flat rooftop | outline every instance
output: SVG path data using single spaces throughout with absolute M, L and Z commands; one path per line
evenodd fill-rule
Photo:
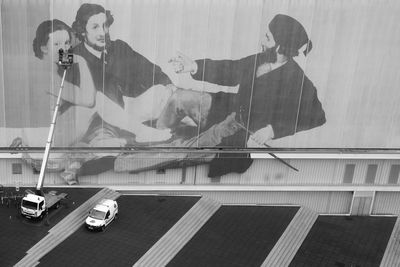
M 200 196 L 131 195 L 122 195 L 117 199 L 119 206 L 119 218 L 108 226 L 104 232 L 90 232 L 84 227 L 84 223 L 66 239 L 41 258 L 38 266 L 132 266 L 150 250 L 199 202 Z M 271 251 L 275 249 L 281 237 L 288 234 L 287 230 L 299 211 L 299 207 L 291 206 L 253 206 L 221 205 L 192 236 L 186 240 L 168 263 L 168 266 L 261 266 Z M 379 266 L 390 238 L 397 217 L 318 216 L 290 262 L 290 266 Z M 19 214 L 17 206 L 18 198 L 0 203 L 0 223 L 1 227 L 0 250 L 0 266 L 13 266 L 25 257 L 28 250 L 45 237 L 51 228 L 102 189 L 96 188 L 50 188 L 70 195 L 58 209 L 50 212 L 48 218 L 41 221 L 27 220 Z M 8 196 L 14 196 L 19 193 L 14 188 L 8 190 Z M 191 218 L 196 221 L 202 218 Z

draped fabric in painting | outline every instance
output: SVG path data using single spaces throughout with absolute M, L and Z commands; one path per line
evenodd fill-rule
M 303 0 L 299 1 L 281 0 L 152 0 L 74 1 L 68 0 L 1 0 L 0 59 L 0 146 L 9 147 L 17 137 L 26 146 L 44 147 L 58 86 L 59 74 L 53 61 L 45 61 L 35 56 L 32 45 L 39 24 L 46 20 L 58 19 L 71 26 L 76 19 L 78 9 L 85 3 L 99 4 L 112 13 L 114 20 L 109 29 L 110 38 L 119 56 L 107 62 L 107 57 L 99 57 L 103 76 L 95 78 L 92 73 L 78 79 L 80 67 L 70 70 L 69 81 L 65 88 L 64 109 L 58 118 L 53 147 L 79 146 L 190 147 L 233 147 L 246 148 L 251 135 L 271 124 L 274 135 L 266 141 L 271 147 L 310 148 L 399 148 L 400 140 L 399 122 L 400 76 L 399 50 L 400 38 L 399 20 L 400 4 L 397 0 L 349 0 L 331 1 Z M 260 85 L 255 73 L 259 58 L 263 56 L 261 45 L 271 21 L 278 14 L 285 14 L 297 20 L 305 29 L 312 47 L 306 57 L 302 52 L 307 44 L 299 49 L 300 54 L 287 62 L 298 68 L 301 85 L 286 92 L 283 87 L 292 72 L 279 72 L 275 88 L 270 83 Z M 159 128 L 160 117 L 177 94 L 181 90 L 194 92 L 197 97 L 191 108 L 199 106 L 200 112 L 182 118 L 172 126 Z M 94 80 L 96 88 L 94 104 L 84 107 L 66 100 L 77 98 L 73 87 L 79 86 L 76 80 Z M 170 61 L 178 52 L 194 60 L 199 68 L 196 73 L 176 73 Z M 241 128 L 233 133 L 221 133 L 221 123 L 234 111 Z M 106 76 L 113 63 L 122 65 L 125 73 L 121 81 L 109 85 L 114 76 Z M 83 56 L 91 69 L 90 61 L 79 48 L 79 39 L 74 34 L 71 41 L 75 52 Z M 245 89 L 248 99 L 239 101 L 246 114 L 238 114 L 237 96 Z M 299 91 L 287 106 L 280 106 L 280 100 L 294 96 L 291 90 Z M 278 91 L 260 96 L 255 86 Z M 239 80 L 232 66 L 239 62 L 243 69 Z M 203 112 L 207 105 L 208 95 L 212 98 L 210 113 Z M 307 111 L 312 119 L 304 125 L 303 115 Z M 308 87 L 312 89 L 312 98 L 306 100 Z M 254 79 L 244 85 L 245 74 Z M 214 122 L 203 128 L 202 120 Z M 140 90 L 131 88 L 136 82 L 141 86 Z M 290 130 L 281 130 L 282 125 L 290 125 Z M 268 121 L 258 120 L 261 113 Z M 140 124 L 131 126 L 133 118 Z M 224 102 L 216 101 L 223 94 Z M 112 90 L 119 90 L 118 95 L 113 95 Z M 178 98 L 178 107 L 184 101 Z M 291 116 L 281 115 L 290 111 Z M 243 58 L 251 58 L 245 64 Z M 111 47 L 108 56 L 113 54 Z

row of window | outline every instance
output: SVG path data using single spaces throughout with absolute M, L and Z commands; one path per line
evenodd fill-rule
M 377 164 L 369 164 L 367 168 L 367 172 L 366 173 L 364 182 L 367 184 L 374 184 L 375 182 L 378 166 Z M 398 182 L 400 171 L 400 165 L 394 164 L 395 165 L 391 165 L 389 173 L 388 182 L 386 183 L 391 184 L 397 184 Z M 355 164 L 346 164 L 344 173 L 343 178 L 343 183 L 353 183 L 354 174 L 355 168 Z
M 364 183 L 367 184 L 374 184 L 375 182 L 378 166 L 377 164 L 369 164 L 367 168 L 367 171 L 365 177 Z M 343 178 L 343 183 L 348 184 L 349 184 L 353 183 L 355 168 L 355 164 L 346 164 L 345 167 Z M 395 165 L 391 165 L 387 184 L 397 184 L 398 182 L 400 171 L 400 165 L 394 164 Z M 22 164 L 20 163 L 12 163 L 12 174 L 22 174 Z M 38 175 L 38 171 L 34 169 L 34 173 Z

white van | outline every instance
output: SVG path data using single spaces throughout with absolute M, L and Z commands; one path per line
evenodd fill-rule
M 115 219 L 117 218 L 118 214 L 118 205 L 116 201 L 109 199 L 102 199 L 89 213 L 89 214 L 86 220 L 86 227 L 90 230 L 99 230 L 104 231 L 105 227 L 109 224 Z

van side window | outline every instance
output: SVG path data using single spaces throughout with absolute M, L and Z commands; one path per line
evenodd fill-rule
M 106 215 L 106 219 L 109 218 L 110 214 L 110 211 L 107 211 Z
M 42 210 L 43 209 L 44 201 L 41 201 L 39 204 L 39 210 Z

